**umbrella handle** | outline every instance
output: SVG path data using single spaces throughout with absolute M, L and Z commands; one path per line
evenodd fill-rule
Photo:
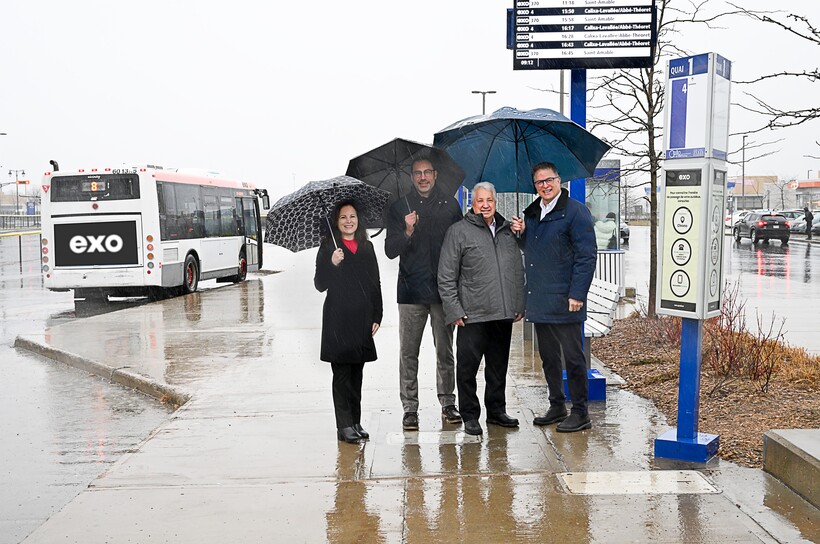
M 335 239 L 331 225 L 329 219 L 329 218 L 326 214 L 325 218 L 329 229 L 329 232 L 334 244 L 334 248 L 337 249 L 339 247 Z

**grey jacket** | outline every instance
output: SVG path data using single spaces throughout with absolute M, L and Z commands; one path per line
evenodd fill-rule
M 438 270 L 438 287 L 441 298 L 446 322 L 451 323 L 466 316 L 469 323 L 514 319 L 516 313 L 524 313 L 524 274 L 522 256 L 509 222 L 496 212 L 495 219 L 497 227 L 495 238 L 481 215 L 468 211 L 464 218 L 450 227 L 447 232 L 442 247 Z

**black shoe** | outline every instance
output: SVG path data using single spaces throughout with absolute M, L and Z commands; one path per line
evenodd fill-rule
M 488 415 L 486 421 L 488 425 L 492 424 L 497 425 L 504 427 L 518 427 L 519 423 L 518 419 L 512 418 L 505 413 L 498 413 L 500 414 Z
M 349 443 L 353 443 L 357 444 L 361 440 L 361 436 L 356 431 L 353 427 L 346 427 L 337 430 L 337 434 L 338 440 L 343 441 Z
M 354 430 L 358 433 L 361 438 L 367 440 L 370 436 L 368 432 L 364 430 L 360 424 L 358 423 L 357 423 L 352 426 Z
M 469 420 L 464 423 L 464 429 L 466 434 L 473 435 L 482 435 L 483 433 L 482 428 L 477 420 Z
M 566 419 L 559 424 L 555 429 L 559 432 L 575 432 L 591 428 L 592 426 L 591 420 L 589 419 L 588 415 L 580 415 L 576 413 L 571 413 Z
M 409 431 L 418 430 L 419 426 L 418 413 L 416 412 L 405 412 L 402 421 L 402 425 L 403 429 Z
M 534 425 L 543 426 L 553 424 L 553 423 L 560 422 L 567 418 L 568 414 L 565 405 L 552 405 L 544 416 L 538 416 L 534 418 L 533 423 Z
M 462 423 L 462 418 L 459 412 L 454 405 L 449 405 L 442 408 L 442 416 L 448 424 L 455 424 Z

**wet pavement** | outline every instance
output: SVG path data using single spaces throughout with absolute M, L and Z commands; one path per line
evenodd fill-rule
M 0 544 L 16 544 L 77 496 L 95 478 L 124 454 L 133 449 L 170 416 L 171 408 L 134 391 L 117 386 L 78 370 L 12 347 L 15 337 L 75 319 L 71 293 L 50 293 L 43 290 L 39 266 L 39 237 L 30 235 L 22 237 L 0 237 L 0 415 Z
M 398 342 L 395 280 L 398 264 L 379 253 L 386 315 L 376 339 L 379 361 L 365 365 L 362 425 L 371 432 L 371 441 L 357 446 L 336 441 L 328 364 L 318 361 L 322 297 L 312 286 L 315 250 L 294 254 L 266 245 L 266 264 L 281 273 L 252 276 L 248 282 L 46 327 L 42 333 L 25 335 L 28 341 L 131 372 L 191 393 L 192 398 L 133 451 L 125 454 L 69 504 L 36 530 L 25 542 L 458 542 L 808 542 L 820 540 L 820 513 L 769 475 L 716 460 L 702 465 L 653 458 L 653 440 L 669 428 L 650 402 L 610 385 L 606 401 L 591 403 L 592 431 L 564 435 L 529 423 L 547 407 L 546 391 L 538 359 L 516 325 L 507 394 L 508 412 L 522 421 L 520 429 L 489 427 L 480 441 L 441 421 L 435 390 L 434 365 L 422 363 L 420 379 L 420 432 L 402 432 L 398 383 Z M 428 332 L 419 360 L 432 364 L 434 353 Z

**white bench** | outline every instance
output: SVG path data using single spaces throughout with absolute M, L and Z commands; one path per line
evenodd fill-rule
M 617 284 L 605 281 L 597 278 L 593 278 L 587 298 L 587 318 L 583 326 L 585 340 L 584 345 L 585 356 L 588 370 L 591 366 L 591 357 L 590 342 L 586 339 L 602 337 L 608 334 L 611 330 L 617 305 L 620 298 L 620 289 Z

